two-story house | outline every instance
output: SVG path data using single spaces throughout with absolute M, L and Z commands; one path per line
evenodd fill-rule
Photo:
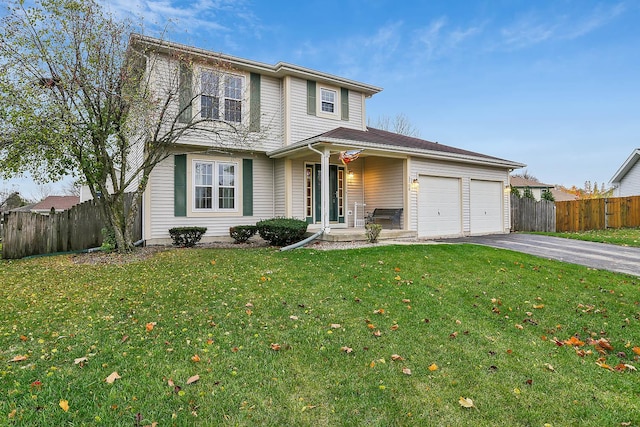
M 524 164 L 372 128 L 366 126 L 366 101 L 381 91 L 379 87 L 287 63 L 266 64 L 143 36 L 132 39 L 157 61 L 166 63 L 153 77 L 160 86 L 172 71 L 180 80 L 180 109 L 187 119 L 200 115 L 217 119 L 238 129 L 237 133 L 212 141 L 197 134 L 185 135 L 171 157 L 156 166 L 151 175 L 143 200 L 143 239 L 150 243 L 169 242 L 168 228 L 179 226 L 205 226 L 208 230 L 204 239 L 227 235 L 231 226 L 250 224 L 272 217 L 292 217 L 307 220 L 310 231 L 323 230 L 326 237 L 346 229 L 360 229 L 364 235 L 363 214 L 378 208 L 402 209 L 400 227 L 406 234 L 425 238 L 509 232 L 509 172 Z M 197 58 L 192 67 L 182 67 L 176 58 Z

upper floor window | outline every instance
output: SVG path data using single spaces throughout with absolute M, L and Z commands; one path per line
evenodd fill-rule
M 331 90 L 323 88 L 320 89 L 321 95 L 321 112 L 334 113 L 335 111 L 336 95 L 336 91 Z
M 225 121 L 232 122 L 241 122 L 242 118 L 242 111 L 244 80 L 243 76 L 228 75 L 222 76 L 214 71 L 203 70 L 201 74 L 201 115 L 203 118 L 216 119 L 223 117 Z
M 193 182 L 194 200 L 194 209 L 197 211 L 209 211 L 232 210 L 236 209 L 237 193 L 236 182 L 237 184 L 237 164 L 224 162 L 202 161 L 194 161 L 194 178 Z

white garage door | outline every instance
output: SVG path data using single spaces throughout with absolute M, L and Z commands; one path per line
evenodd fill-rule
M 460 179 L 456 178 L 421 176 L 419 180 L 418 225 L 418 237 L 425 237 L 448 236 L 461 234 L 462 226 L 461 195 L 461 190 Z
M 471 180 L 470 185 L 470 230 L 471 234 L 486 234 L 490 233 L 503 232 L 503 197 L 502 182 Z

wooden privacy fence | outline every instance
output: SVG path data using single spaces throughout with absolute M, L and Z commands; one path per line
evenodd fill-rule
M 510 199 L 511 207 L 511 227 L 512 231 L 529 231 L 552 232 L 556 232 L 556 211 L 554 202 L 543 200 L 538 201 L 528 198 L 519 198 L 512 194 Z
M 62 212 L 45 215 L 29 212 L 9 212 L 4 215 L 4 229 L 2 251 L 2 257 L 6 259 L 15 259 L 33 255 L 82 250 L 100 246 L 103 240 L 102 229 L 105 223 L 102 219 L 100 210 L 93 200 L 89 200 L 70 209 Z M 139 210 L 138 217 L 134 224 L 133 236 L 135 241 L 141 238 L 141 215 Z M 131 204 L 133 195 L 128 193 L 126 203 L 127 209 Z
M 556 230 L 559 232 L 573 232 L 599 229 L 633 227 L 640 227 L 640 196 L 629 197 L 590 199 L 560 202 L 556 202 Z

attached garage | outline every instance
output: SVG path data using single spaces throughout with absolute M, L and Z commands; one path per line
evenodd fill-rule
M 429 176 L 420 176 L 419 181 L 418 214 L 418 237 L 433 237 L 461 235 L 462 231 L 462 215 L 461 180 L 457 178 Z
M 499 233 L 503 232 L 503 198 L 504 200 L 502 182 L 496 181 L 472 180 L 470 182 L 470 234 L 482 234 Z

